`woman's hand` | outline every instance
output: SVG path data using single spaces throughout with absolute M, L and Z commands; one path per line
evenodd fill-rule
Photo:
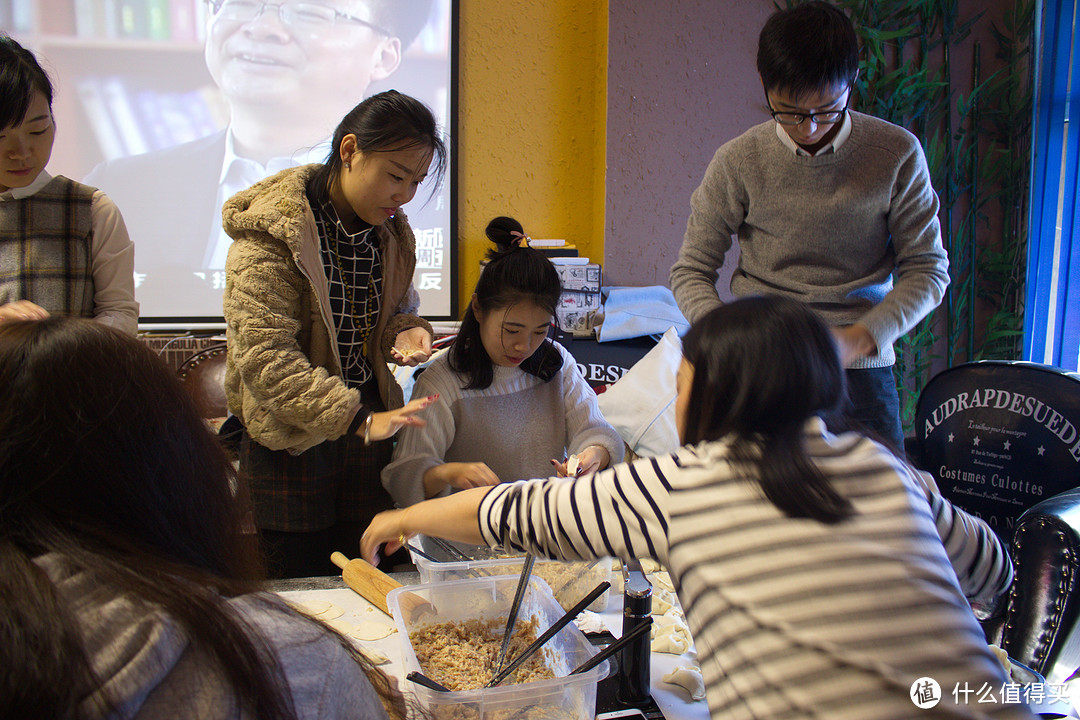
M 432 336 L 424 327 L 415 327 L 398 333 L 391 351 L 392 358 L 400 365 L 414 367 L 428 360 L 431 356 Z
M 486 542 L 477 521 L 480 505 L 490 488 L 485 487 L 460 491 L 449 496 L 424 501 L 399 510 L 386 511 L 376 515 L 361 537 L 360 550 L 363 558 L 374 564 L 377 560 L 379 547 L 385 543 L 387 555 L 406 544 L 409 538 L 420 533 L 461 543 L 474 545 Z
M 587 447 L 577 454 L 578 466 L 573 476 L 576 477 L 593 473 L 607 467 L 610 462 L 610 453 L 605 447 L 598 445 L 593 445 Z M 568 469 L 569 461 L 561 463 L 552 458 L 551 463 L 555 467 L 557 476 L 562 477 L 570 476 Z
M 420 411 L 428 407 L 438 400 L 438 393 L 427 397 L 413 400 L 399 409 L 389 411 L 372 413 L 370 421 L 370 427 L 365 429 L 366 423 L 359 428 L 356 433 L 359 437 L 364 437 L 370 442 L 386 439 L 393 436 L 400 428 L 407 425 L 421 427 L 427 424 L 425 420 L 414 415 Z
M 42 320 L 49 317 L 50 313 L 45 309 L 30 301 L 26 300 L 20 300 L 0 305 L 0 323 L 19 320 Z
M 435 480 L 459 489 L 468 489 L 478 487 L 498 485 L 500 481 L 496 474 L 483 462 L 466 463 L 458 462 L 450 462 L 433 468 L 428 472 L 434 472 Z
M 360 546 L 361 557 L 376 566 L 379 560 L 378 549 L 385 543 L 386 547 L 385 552 L 387 557 L 405 544 L 412 533 L 407 532 L 404 523 L 404 510 L 392 510 L 379 513 L 374 517 L 366 530 L 362 534 Z

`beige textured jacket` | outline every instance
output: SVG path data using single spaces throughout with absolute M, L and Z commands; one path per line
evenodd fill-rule
M 308 165 L 283 171 L 233 196 L 223 206 L 223 227 L 234 240 L 228 252 L 223 310 L 227 326 L 228 353 L 225 383 L 229 411 L 242 421 L 251 437 L 267 448 L 297 454 L 320 443 L 343 436 L 360 408 L 359 391 L 345 386 L 315 220 L 304 190 L 319 165 Z M 399 214 L 377 229 L 381 251 L 383 282 L 380 312 L 366 352 L 388 409 L 403 406 L 403 393 L 386 364 L 397 334 L 413 327 L 432 327 L 415 313 L 420 302 L 412 283 L 415 260 L 415 240 L 404 213 Z

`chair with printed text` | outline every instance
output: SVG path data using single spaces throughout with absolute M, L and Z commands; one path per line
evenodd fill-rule
M 1026 362 L 982 361 L 962 364 L 934 376 L 919 395 L 915 417 L 915 436 L 905 444 L 910 462 L 931 474 L 943 495 L 958 506 L 986 520 L 1009 546 L 1016 575 L 1003 606 L 989 610 L 983 622 L 988 639 L 1006 650 L 1012 658 L 1044 675 L 1049 683 L 1061 683 L 1080 667 L 1080 375 L 1044 365 Z

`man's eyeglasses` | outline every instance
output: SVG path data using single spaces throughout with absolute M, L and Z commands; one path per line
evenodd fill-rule
M 768 95 L 766 91 L 766 102 L 772 117 L 777 122 L 783 125 L 796 126 L 802 124 L 807 118 L 817 125 L 834 124 L 842 120 L 849 107 L 853 87 L 853 83 L 847 87 L 847 99 L 843 108 L 836 110 L 823 111 L 810 113 L 780 112 L 774 110 L 769 103 Z
M 383 35 L 391 36 L 390 31 L 360 18 L 319 3 L 295 2 L 274 3 L 257 0 L 209 0 L 211 9 L 216 17 L 239 22 L 248 22 L 260 16 L 267 7 L 277 8 L 278 17 L 286 26 L 316 30 L 328 28 L 341 20 L 369 28 Z

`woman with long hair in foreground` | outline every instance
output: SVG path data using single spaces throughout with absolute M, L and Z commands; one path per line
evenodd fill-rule
M 262 565 L 253 543 L 242 539 L 239 508 L 230 491 L 233 468 L 172 371 L 138 340 L 89 320 L 55 317 L 0 324 L 0 617 L 0 703 L 5 718 L 319 718 L 386 717 L 385 705 L 401 713 L 387 678 L 370 667 L 348 641 L 320 623 L 295 612 L 276 596 L 258 591 Z

